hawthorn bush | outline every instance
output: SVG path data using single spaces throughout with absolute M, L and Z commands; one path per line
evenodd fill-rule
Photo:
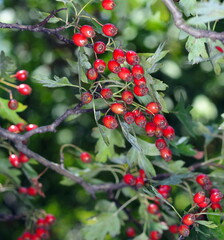
M 222 74 L 224 33 L 219 31 L 222 26 L 220 21 L 223 17 L 224 5 L 221 1 L 171 0 L 152 0 L 145 1 L 93 0 L 88 1 L 64 0 L 43 2 L 29 1 L 15 5 L 9 1 L 1 2 L 0 34 L 3 40 L 0 58 L 0 115 L 1 119 L 0 136 L 0 188 L 1 196 L 0 229 L 1 239 L 34 240 L 46 239 L 87 240 L 122 239 L 147 240 L 172 239 L 224 239 L 224 231 L 222 205 L 223 193 L 224 125 L 222 121 L 223 81 Z M 181 85 L 177 83 L 178 78 L 183 80 Z M 174 61 L 181 63 L 181 69 Z

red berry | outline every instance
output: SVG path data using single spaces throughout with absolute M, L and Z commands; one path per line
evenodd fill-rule
M 123 91 L 122 94 L 122 100 L 127 104 L 132 104 L 133 102 L 134 96 L 132 92 L 125 90 L 127 91 Z
M 22 239 L 25 240 L 30 240 L 31 236 L 31 233 L 27 232 L 25 232 L 24 234 L 23 232 Z
M 21 162 L 20 164 L 19 157 L 15 154 L 10 154 L 9 159 L 10 162 L 12 166 L 17 167 L 15 168 L 21 167 Z
M 137 109 L 136 109 L 132 111 L 135 116 L 137 116 L 142 115 L 142 114 L 141 110 Z
M 41 218 L 39 218 L 36 223 L 36 226 L 39 227 L 45 227 L 46 225 L 45 219 Z
M 39 127 L 35 124 L 28 124 L 25 128 L 26 131 L 30 131 L 35 129 Z
M 170 161 L 172 158 L 172 153 L 170 149 L 166 147 L 166 148 L 161 149 L 160 152 L 161 157 L 166 161 Z
M 19 160 L 21 163 L 25 163 L 29 161 L 29 159 L 26 155 L 21 152 L 19 154 Z
M 144 115 L 140 115 L 135 117 L 135 121 L 136 125 L 141 127 L 144 128 L 145 128 L 147 120 L 145 116 Z
M 146 175 L 144 170 L 143 169 L 139 169 L 139 176 L 144 179 L 146 178 Z
M 98 75 L 98 72 L 93 68 L 89 69 L 88 69 L 86 73 L 86 75 L 88 79 L 93 81 L 97 79 Z
M 210 181 L 209 177 L 205 174 L 199 174 L 196 178 L 196 182 L 200 185 L 202 186 L 210 183 Z
M 118 31 L 117 27 L 114 25 L 110 23 L 106 23 L 108 24 L 103 25 L 102 30 L 105 35 L 108 36 L 112 37 L 116 35 Z
M 38 235 L 40 238 L 47 239 L 49 237 L 49 233 L 46 229 L 42 228 L 37 228 L 35 232 L 37 236 Z
M 205 192 L 201 191 L 199 192 L 197 192 L 194 196 L 193 198 L 194 202 L 198 204 L 204 201 L 205 199 Z
M 108 69 L 112 72 L 117 74 L 118 73 L 121 71 L 121 68 L 119 63 L 112 59 L 112 61 L 111 59 L 108 63 Z
M 157 240 L 161 239 L 162 235 L 160 232 L 156 231 L 151 231 L 150 234 L 150 238 L 153 240 Z
M 21 84 L 17 86 L 17 89 L 20 94 L 25 95 L 30 95 L 32 91 L 32 89 L 29 85 L 25 84 Z
M 91 155 L 90 154 L 86 152 L 82 152 L 80 155 L 80 158 L 82 162 L 86 163 L 90 163 L 92 160 Z
M 110 99 L 113 95 L 113 94 L 112 90 L 108 88 L 101 89 L 101 92 L 100 92 L 103 98 L 106 99 Z
M 128 51 L 126 54 L 126 60 L 128 64 L 133 65 L 139 64 L 140 60 L 140 59 L 136 52 L 132 51 Z
M 147 87 L 140 87 L 136 85 L 136 87 L 135 85 L 133 90 L 134 92 L 137 96 L 145 96 L 149 91 Z
M 135 177 L 131 174 L 129 172 L 127 175 L 126 173 L 123 177 L 123 181 L 127 184 L 132 186 L 135 185 L 136 181 Z
M 170 192 L 172 190 L 171 186 L 167 185 L 160 185 L 159 189 L 161 189 L 167 192 Z
M 146 112 L 150 114 L 158 114 L 161 110 L 161 105 L 159 103 L 155 102 L 151 102 L 147 104 L 146 107 L 147 108 Z
M 213 210 L 220 209 L 218 210 L 222 211 L 222 208 L 220 204 L 218 203 L 213 203 L 212 205 L 211 203 L 211 207 Z
M 14 110 L 16 110 L 18 107 L 18 101 L 14 99 L 10 99 L 12 100 L 9 100 L 8 105 L 9 109 Z
M 169 231 L 174 234 L 178 233 L 178 225 L 173 225 L 169 226 Z
M 119 72 L 118 73 L 119 78 L 127 82 L 129 82 L 133 80 L 133 76 L 131 72 L 128 68 L 124 67 L 121 67 Z
M 93 65 L 97 72 L 99 73 L 103 73 L 105 71 L 106 65 L 105 61 L 101 59 L 96 59 L 98 60 L 95 60 Z
M 163 136 L 163 132 L 161 128 L 157 126 L 155 131 L 155 135 L 157 138 L 161 138 Z
M 21 81 L 25 81 L 26 80 L 28 76 L 28 72 L 25 70 L 22 70 L 18 71 L 15 75 L 15 76 L 17 79 L 17 80 Z
M 180 225 L 178 228 L 178 230 L 179 234 L 183 236 L 184 237 L 185 237 L 189 236 L 190 232 L 190 230 L 188 226 L 184 225 Z
M 124 63 L 125 59 L 126 59 L 125 56 L 126 56 L 125 52 L 121 49 L 115 49 L 113 52 L 113 56 L 114 60 L 118 62 L 120 64 Z
M 169 197 L 169 193 L 164 189 L 160 189 L 159 187 L 158 191 L 163 197 L 163 198 L 167 199 Z
M 212 182 L 210 182 L 207 184 L 202 186 L 203 189 L 207 191 L 210 191 L 212 188 Z
M 21 187 L 18 189 L 18 193 L 21 194 L 27 194 L 27 188 L 25 187 Z
M 33 187 L 28 187 L 27 190 L 27 194 L 31 196 L 36 196 L 37 194 L 37 189 Z
M 80 33 L 82 34 L 87 38 L 93 38 L 95 35 L 96 34 L 94 29 L 92 29 L 94 28 L 88 25 L 83 25 L 80 29 Z
M 46 224 L 50 225 L 54 223 L 56 221 L 56 217 L 55 216 L 51 214 L 47 214 L 45 218 L 45 220 Z
M 223 194 L 220 192 L 213 192 L 210 197 L 211 202 L 214 203 L 219 203 L 223 197 Z
M 165 140 L 161 138 L 160 138 L 156 140 L 155 144 L 157 148 L 157 149 L 161 150 L 167 146 L 167 144 Z
M 20 132 L 18 127 L 16 126 L 18 125 L 11 125 L 6 129 L 9 131 L 15 133 L 19 133 Z
M 151 137 L 154 136 L 156 128 L 156 125 L 152 122 L 148 122 L 145 127 L 146 134 Z
M 131 237 L 131 238 L 135 237 L 136 233 L 135 229 L 132 227 L 128 227 L 126 230 L 126 235 L 127 237 Z
M 190 226 L 194 224 L 195 220 L 196 219 L 194 214 L 187 214 L 183 216 L 182 219 L 182 223 L 188 226 Z
M 143 77 L 139 79 L 135 78 L 134 77 L 134 81 L 135 85 L 141 88 L 145 88 L 146 86 L 146 81 L 145 77 Z
M 124 116 L 124 119 L 126 123 L 130 124 L 134 122 L 135 120 L 135 116 L 133 112 L 126 112 Z
M 102 120 L 105 127 L 109 128 L 110 129 L 114 129 L 118 127 L 118 123 L 115 117 L 110 115 L 106 115 L 108 116 L 104 116 L 103 120 Z
M 157 205 L 153 203 L 152 203 L 148 205 L 147 210 L 150 214 L 155 214 L 155 215 L 159 213 L 160 211 L 158 205 Z
M 173 140 L 175 137 L 175 129 L 174 131 L 173 127 L 169 126 L 167 128 L 163 129 L 163 136 L 167 138 L 169 140 Z
M 124 105 L 120 103 L 114 103 L 112 104 L 111 104 L 110 108 L 112 112 L 114 112 L 116 114 L 124 114 L 124 113 L 126 109 Z
M 25 131 L 25 127 L 26 127 L 24 123 L 19 123 L 15 125 L 18 127 L 18 128 L 20 132 Z
M 88 92 L 84 92 L 83 94 L 82 92 L 81 99 L 81 100 L 83 104 L 87 104 L 91 102 L 93 98 L 92 94 Z
M 133 77 L 137 79 L 141 79 L 142 78 L 144 74 L 144 70 L 142 66 L 140 65 L 135 65 L 134 67 L 133 65 L 132 71 Z
M 210 203 L 210 199 L 209 198 L 205 198 L 204 201 L 197 204 L 200 208 L 204 208 L 208 206 Z
M 153 118 L 153 122 L 159 127 L 163 129 L 167 127 L 167 121 L 165 117 L 164 116 L 160 114 L 156 114 Z
M 136 187 L 139 188 L 143 187 L 144 185 L 144 180 L 141 176 L 137 176 L 139 177 L 136 177 L 135 182 Z
M 24 238 L 21 237 L 17 238 L 17 240 L 24 240 L 22 239 Z
M 115 0 L 103 0 L 102 3 L 102 7 L 106 10 L 113 10 L 116 5 L 114 1 Z
M 31 234 L 30 240 L 41 240 L 41 239 L 38 235 L 34 234 Z
M 88 44 L 88 39 L 81 33 L 75 33 L 72 38 L 73 41 L 75 45 L 82 47 L 83 47 Z
M 104 42 L 100 41 L 96 42 L 95 42 L 93 46 L 94 52 L 98 54 L 103 54 L 106 50 L 106 46 Z
M 219 52 L 223 53 L 224 52 L 223 48 L 219 47 L 220 46 L 215 46 L 215 47 Z
M 209 191 L 209 195 L 210 195 L 215 192 L 220 192 L 220 190 L 216 188 L 214 188 Z

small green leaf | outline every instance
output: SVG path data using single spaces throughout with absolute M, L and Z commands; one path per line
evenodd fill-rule
M 168 179 L 167 177 L 166 179 L 159 182 L 160 185 L 176 185 L 182 183 L 184 179 L 186 179 L 194 177 L 196 175 L 193 173 L 187 173 L 185 174 L 175 174 L 171 175 Z
M 143 233 L 139 235 L 134 238 L 133 240 L 148 240 L 148 236 L 144 233 Z
M 2 51 L 1 50 L 0 57 L 0 75 L 1 77 L 5 77 L 5 76 L 15 72 L 16 68 L 16 66 L 14 62 L 10 57 L 6 57 L 4 52 Z
M 138 152 L 138 164 L 140 168 L 144 169 L 147 175 L 150 176 L 150 175 L 155 176 L 156 174 L 155 170 L 152 164 L 149 159 L 146 158 L 145 155 L 142 154 Z
M 38 16 L 40 21 L 42 21 L 47 18 L 50 14 L 46 12 L 37 11 Z M 56 23 L 60 21 L 61 21 L 63 20 L 55 16 L 54 16 L 48 20 L 48 23 Z
M 180 6 L 184 11 L 184 13 L 187 17 L 191 15 L 195 15 L 195 14 L 197 7 L 197 1 L 195 0 L 180 0 L 179 4 Z
M 38 174 L 34 169 L 29 163 L 25 163 L 27 164 L 23 164 L 22 168 L 25 174 L 29 179 L 34 178 L 35 178 L 39 175 Z
M 210 221 L 196 220 L 195 222 L 199 223 L 200 224 L 209 228 L 216 228 L 219 227 L 215 224 L 213 223 L 215 222 Z

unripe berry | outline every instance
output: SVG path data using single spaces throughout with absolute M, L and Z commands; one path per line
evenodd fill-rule
M 135 182 L 136 187 L 139 188 L 143 187 L 144 185 L 144 180 L 141 176 L 137 176 L 139 177 L 136 177 Z
M 131 51 L 126 52 L 126 60 L 128 64 L 133 65 L 139 64 L 140 60 L 140 59 L 136 52 L 129 50 Z
M 223 198 L 223 194 L 220 192 L 215 192 L 211 194 L 210 199 L 212 203 L 219 203 L 222 199 Z
M 30 131 L 35 129 L 39 127 L 35 124 L 28 124 L 25 128 L 26 131 Z
M 167 138 L 169 140 L 173 140 L 175 137 L 175 129 L 174 131 L 173 127 L 169 126 L 166 127 L 168 128 L 163 129 L 163 136 Z
M 133 65 L 132 71 L 133 77 L 137 79 L 141 79 L 142 78 L 144 74 L 144 70 L 142 66 L 140 65 L 135 65 L 134 67 Z
M 93 65 L 97 72 L 99 73 L 103 73 L 105 71 L 106 65 L 105 61 L 101 59 L 96 59 L 98 60 L 95 60 Z
M 165 117 L 164 116 L 160 114 L 156 114 L 153 118 L 153 122 L 159 127 L 163 129 L 167 127 L 167 121 Z
M 21 152 L 19 154 L 19 162 L 24 163 L 28 162 L 29 160 L 29 159 L 26 155 Z
M 135 85 L 133 90 L 134 92 L 137 96 L 145 96 L 149 91 L 150 90 L 146 87 L 140 87 L 136 85 L 136 87 Z
M 49 225 L 51 225 L 56 221 L 56 217 L 55 216 L 51 214 L 47 214 L 45 218 L 45 223 Z
M 9 100 L 8 105 L 9 109 L 14 110 L 16 110 L 18 107 L 18 101 L 14 99 L 10 99 L 12 100 Z
M 125 55 L 126 57 L 126 53 L 121 49 L 115 49 L 113 52 L 113 56 L 114 60 L 118 62 L 120 64 L 124 63 L 124 62 L 126 58 Z
M 151 137 L 153 137 L 155 133 L 156 127 L 156 125 L 152 122 L 148 122 L 147 124 L 146 122 L 145 130 L 147 135 Z
M 160 138 L 156 140 L 155 144 L 158 150 L 160 150 L 166 147 L 167 145 L 166 141 L 164 139 Z
M 25 70 L 21 70 L 17 72 L 16 72 L 15 76 L 17 79 L 17 80 L 21 81 L 25 81 L 26 80 L 28 76 L 28 72 Z
M 80 155 L 80 158 L 82 162 L 86 163 L 90 163 L 92 160 L 91 155 L 90 154 L 86 152 L 82 152 Z
M 124 119 L 126 123 L 131 124 L 135 121 L 135 116 L 133 112 L 126 112 L 124 115 Z
M 116 26 L 110 23 L 106 23 L 108 24 L 103 25 L 102 30 L 103 33 L 107 36 L 113 37 L 114 36 L 117 34 L 118 30 Z
M 15 133 L 19 133 L 20 132 L 18 127 L 15 125 L 11 125 L 6 129 L 9 131 Z
M 178 233 L 178 225 L 173 225 L 169 226 L 169 231 L 174 234 Z
M 160 153 L 161 157 L 166 161 L 170 161 L 172 158 L 172 154 L 171 150 L 167 147 L 162 149 L 161 148 Z
M 103 90 L 102 88 L 100 93 L 104 99 L 110 99 L 113 95 L 113 94 L 112 90 L 108 88 L 104 88 Z
M 204 201 L 197 204 L 200 208 L 204 208 L 208 206 L 210 203 L 210 199 L 209 198 L 205 198 Z
M 202 186 L 210 183 L 210 181 L 209 177 L 205 174 L 199 174 L 196 178 L 196 182 L 200 185 Z
M 132 104 L 133 102 L 134 96 L 132 92 L 125 90 L 127 91 L 123 91 L 122 94 L 122 100 L 127 104 Z
M 188 226 L 189 226 L 193 225 L 196 219 L 194 214 L 187 214 L 183 216 L 182 219 L 182 223 Z
M 154 214 L 155 215 L 159 213 L 160 211 L 158 205 L 157 205 L 153 203 L 152 203 L 148 205 L 147 210 L 150 214 Z
M 126 235 L 127 237 L 131 237 L 131 238 L 135 237 L 136 233 L 135 229 L 132 227 L 130 227 L 126 229 Z
M 162 235 L 160 232 L 156 231 L 151 231 L 149 235 L 152 240 L 157 240 L 161 239 Z
M 139 79 L 135 78 L 134 77 L 134 81 L 135 85 L 141 88 L 145 88 L 146 86 L 146 81 L 145 77 L 143 77 Z
M 184 237 L 185 237 L 189 236 L 190 232 L 190 230 L 188 226 L 184 225 L 180 225 L 178 228 L 178 230 L 179 234 L 183 236 Z
M 110 115 L 106 115 L 108 116 L 104 116 L 102 121 L 103 121 L 104 126 L 110 129 L 114 129 L 118 127 L 118 123 L 115 117 Z
M 80 29 L 80 33 L 82 34 L 87 38 L 93 38 L 95 35 L 96 34 L 95 31 L 92 26 L 87 25 L 83 25 Z
M 75 33 L 72 38 L 73 41 L 75 45 L 82 47 L 83 47 L 88 44 L 88 39 L 81 33 Z
M 106 50 L 106 46 L 104 42 L 100 41 L 96 42 L 95 42 L 93 46 L 94 52 L 98 54 L 103 54 Z
M 145 128 L 147 120 L 145 116 L 144 115 L 140 115 L 135 117 L 135 121 L 136 125 L 141 127 L 144 128 Z
M 86 75 L 88 79 L 93 81 L 97 79 L 98 75 L 98 72 L 93 68 L 89 69 L 88 69 L 86 73 Z
M 146 112 L 150 114 L 158 114 L 161 110 L 161 105 L 159 103 L 155 102 L 151 102 L 147 104 L 146 107 L 147 108 Z
M 30 95 L 32 91 L 32 89 L 29 85 L 25 84 L 21 84 L 17 86 L 17 89 L 20 94 L 25 95 Z
M 31 196 L 36 196 L 37 194 L 37 189 L 31 186 L 32 187 L 28 187 L 27 190 L 27 194 Z
M 129 172 L 127 175 L 126 173 L 123 177 L 123 181 L 127 184 L 132 186 L 135 185 L 136 181 L 135 177 L 131 174 Z
M 15 168 L 21 167 L 21 162 L 20 164 L 19 157 L 18 156 L 14 154 L 10 154 L 9 159 L 10 162 L 12 166 L 17 167 Z
M 114 1 L 115 0 L 103 0 L 102 3 L 102 7 L 106 10 L 113 10 L 114 9 L 116 5 Z
M 126 109 L 124 105 L 120 103 L 114 103 L 112 104 L 111 104 L 110 108 L 112 112 L 114 112 L 116 114 L 124 114 L 124 113 Z
M 201 191 L 199 192 L 197 192 L 194 196 L 193 198 L 194 202 L 198 204 L 204 201 L 205 199 L 205 192 Z
M 133 76 L 131 72 L 128 68 L 124 67 L 121 67 L 120 71 L 118 73 L 119 78 L 127 82 L 129 82 L 133 80 Z
M 112 72 L 117 74 L 118 73 L 121 71 L 121 68 L 119 63 L 112 59 L 112 61 L 111 59 L 108 63 L 108 69 Z
M 87 104 L 91 102 L 93 98 L 92 94 L 91 94 L 88 92 L 84 92 L 83 94 L 82 92 L 81 99 L 81 100 L 83 104 Z

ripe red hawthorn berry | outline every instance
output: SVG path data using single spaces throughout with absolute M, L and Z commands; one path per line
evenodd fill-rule
M 167 145 L 166 141 L 162 138 L 160 138 L 156 140 L 155 144 L 158 150 L 161 150 L 167 146 Z
M 116 74 L 120 72 L 121 70 L 120 64 L 116 61 L 112 59 L 112 61 L 111 59 L 108 63 L 108 68 L 111 72 L 116 73 Z
M 140 65 L 134 65 L 132 68 L 132 73 L 134 78 L 139 79 L 141 79 L 143 77 L 144 73 L 144 68 Z
M 139 96 L 145 96 L 149 91 L 150 90 L 146 87 L 140 87 L 136 85 L 135 85 L 133 90 L 136 95 Z
M 194 214 L 187 214 L 183 216 L 182 219 L 182 223 L 188 226 L 189 226 L 193 225 L 196 219 Z
M 31 234 L 30 240 L 41 240 L 41 239 L 38 235 L 34 234 Z
M 146 122 L 145 130 L 147 135 L 151 137 L 153 137 L 155 133 L 156 127 L 156 125 L 152 122 L 148 122 L 147 124 Z
M 127 82 L 129 82 L 133 80 L 133 76 L 131 72 L 128 68 L 124 67 L 121 67 L 120 71 L 118 73 L 119 78 Z
M 23 123 L 19 123 L 15 125 L 18 127 L 18 128 L 20 132 L 25 131 L 25 124 Z
M 17 238 L 17 240 L 24 240 L 22 239 L 24 238 L 21 237 Z
M 9 162 L 10 162 L 12 166 L 17 167 L 15 168 L 21 167 L 21 162 L 20 164 L 19 157 L 15 154 L 10 154 L 9 157 Z
M 10 99 L 8 102 L 8 108 L 12 110 L 16 110 L 18 107 L 18 101 L 14 99 Z
M 205 192 L 201 191 L 196 193 L 195 194 L 193 198 L 193 201 L 198 204 L 204 201 L 205 199 Z
M 142 115 L 142 114 L 141 110 L 137 109 L 136 109 L 132 111 L 135 116 L 137 116 Z
M 28 124 L 25 128 L 26 131 L 30 131 L 35 129 L 39 127 L 35 124 Z
M 158 205 L 157 205 L 153 203 L 152 203 L 148 205 L 147 210 L 150 214 L 154 214 L 155 215 L 159 213 L 160 211 Z
M 29 159 L 26 155 L 21 152 L 19 154 L 19 162 L 24 163 L 28 162 L 29 160 Z
M 169 231 L 174 234 L 178 233 L 178 225 L 173 225 L 169 226 Z
M 223 196 L 224 195 L 220 192 L 214 192 L 210 195 L 210 199 L 212 203 L 218 203 L 222 200 Z
M 135 121 L 135 114 L 132 112 L 126 112 L 124 115 L 124 119 L 126 123 L 131 124 Z
M 83 104 L 87 104 L 91 102 L 93 98 L 92 94 L 88 92 L 84 92 L 83 94 L 82 92 L 81 99 L 81 100 Z
M 172 158 L 172 151 L 167 147 L 162 149 L 161 148 L 160 153 L 161 157 L 166 161 L 170 161 Z
M 25 187 L 19 187 L 18 192 L 20 194 L 27 194 L 27 188 Z
M 157 138 L 161 138 L 163 136 L 163 132 L 161 128 L 157 126 L 155 131 L 155 135 Z
M 16 72 L 15 76 L 17 80 L 21 81 L 25 81 L 26 80 L 28 76 L 28 72 L 25 70 L 21 70 L 17 72 Z
M 82 162 L 86 163 L 90 163 L 92 160 L 91 155 L 90 154 L 86 152 L 82 152 L 80 155 L 80 158 Z
M 82 34 L 87 38 L 91 38 L 95 37 L 95 33 L 96 35 L 95 31 L 92 26 L 87 25 L 83 25 L 80 29 L 80 33 Z
M 134 97 L 133 93 L 127 90 L 125 91 L 123 91 L 122 94 L 122 100 L 127 104 L 132 104 L 133 102 Z
M 114 25 L 110 23 L 108 23 L 102 26 L 102 32 L 107 36 L 112 37 L 116 35 L 118 31 L 117 27 Z
M 210 182 L 207 184 L 202 186 L 203 189 L 207 191 L 210 191 L 212 188 L 212 182 Z
M 126 110 L 125 106 L 121 103 L 115 103 L 111 104 L 110 108 L 112 112 L 114 112 L 116 114 L 124 114 Z
M 126 60 L 129 65 L 134 65 L 139 64 L 140 60 L 140 59 L 136 52 L 135 52 L 131 50 L 129 51 L 127 51 L 126 54 Z
M 103 88 L 103 90 L 102 88 L 100 93 L 104 99 L 110 99 L 113 95 L 113 93 L 111 89 L 107 88 Z
M 100 41 L 96 42 L 95 42 L 93 46 L 94 52 L 98 54 L 103 54 L 106 50 L 106 46 L 104 42 Z
M 215 46 L 215 47 L 219 52 L 223 53 L 224 52 L 223 48 L 219 47 L 220 46 Z
M 179 234 L 183 236 L 184 237 L 185 237 L 189 236 L 190 232 L 190 231 L 189 227 L 183 224 L 184 225 L 180 225 L 178 228 L 178 230 Z
M 96 80 L 98 76 L 98 72 L 93 68 L 89 69 L 88 69 L 86 73 L 87 78 L 92 81 Z
M 205 198 L 204 201 L 197 204 L 200 208 L 204 208 L 208 206 L 210 203 L 210 199 L 209 198 Z
M 167 138 L 169 140 L 173 140 L 175 137 L 175 129 L 174 131 L 173 127 L 169 126 L 166 127 L 168 128 L 163 129 L 163 136 Z
M 72 38 L 73 41 L 75 45 L 80 46 L 78 47 L 83 47 L 88 44 L 88 39 L 81 33 L 75 33 Z
M 126 58 L 126 53 L 121 49 L 115 49 L 113 52 L 113 56 L 114 60 L 118 62 L 120 64 L 124 63 Z
M 212 205 L 211 203 L 211 207 L 213 210 L 220 209 L 218 210 L 222 211 L 222 208 L 220 204 L 218 203 L 213 203 Z
M 135 177 L 131 174 L 129 173 L 125 174 L 123 177 L 123 181 L 127 184 L 132 186 L 135 185 L 136 181 Z
M 134 228 L 132 227 L 128 227 L 125 232 L 126 232 L 126 236 L 129 237 L 133 238 L 134 237 L 136 236 L 136 232 Z
M 147 120 L 145 116 L 143 115 L 138 115 L 140 116 L 136 116 L 134 120 L 135 120 L 136 125 L 140 127 L 145 128 Z
M 98 73 L 103 73 L 105 71 L 106 65 L 105 61 L 101 59 L 96 59 L 94 62 L 93 67 L 95 68 Z
M 51 214 L 47 214 L 45 218 L 45 223 L 49 225 L 53 224 L 56 220 L 56 217 L 55 216 Z
M 102 3 L 102 7 L 106 10 L 113 10 L 114 9 L 116 5 L 114 1 L 115 0 L 103 0 Z
M 39 218 L 36 223 L 36 226 L 39 227 L 45 227 L 46 225 L 45 219 L 43 218 Z
M 196 181 L 197 183 L 202 186 L 210 183 L 211 182 L 209 178 L 206 174 L 199 174 L 198 176 L 197 174 Z
M 114 129 L 118 127 L 118 123 L 115 117 L 110 115 L 105 115 L 107 116 L 104 116 L 102 121 L 105 127 L 109 128 L 110 129 Z
M 145 88 L 146 86 L 146 81 L 145 77 L 143 77 L 139 79 L 135 78 L 134 77 L 134 81 L 135 85 L 141 88 Z
M 144 179 L 140 176 L 139 176 L 135 178 L 135 184 L 137 188 L 140 188 L 144 186 Z
M 41 239 L 47 239 L 49 237 L 49 233 L 46 229 L 42 228 L 37 228 L 35 232 L 37 236 L 38 235 Z
M 163 198 L 167 199 L 169 196 L 169 194 L 166 190 L 162 189 L 159 188 L 158 191 L 163 197 Z
M 167 185 L 161 185 L 160 184 L 159 189 L 165 190 L 163 191 L 170 192 L 172 190 L 171 186 Z
M 216 188 L 214 188 L 209 191 L 209 195 L 210 195 L 215 192 L 220 192 L 220 190 Z
M 20 132 L 18 127 L 15 125 L 11 125 L 6 129 L 9 131 L 15 133 L 19 133 Z
M 31 186 L 32 187 L 28 187 L 27 190 L 27 194 L 31 196 L 36 196 L 37 194 L 37 189 Z
M 21 84 L 17 86 L 17 89 L 20 94 L 25 95 L 30 95 L 32 91 L 32 89 L 29 85 L 25 84 Z
M 147 104 L 146 107 L 147 108 L 146 112 L 150 114 L 158 114 L 161 110 L 161 105 L 159 103 L 155 102 L 151 102 Z
M 139 176 L 144 179 L 146 178 L 146 175 L 144 170 L 143 169 L 139 169 Z
M 153 122 L 159 127 L 163 129 L 165 129 L 167 126 L 167 121 L 165 117 L 161 114 L 156 114 L 153 118 Z
M 24 234 L 23 232 L 22 239 L 25 240 L 30 240 L 31 234 L 32 233 L 26 232 Z
M 156 231 L 151 231 L 149 235 L 152 240 L 157 240 L 161 239 L 162 235 L 160 232 Z

